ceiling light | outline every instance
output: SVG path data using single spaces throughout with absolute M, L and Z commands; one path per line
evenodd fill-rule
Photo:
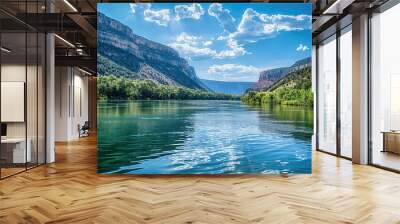
M 83 49 L 79 48 L 77 48 L 76 51 L 78 54 L 79 55 L 83 55 Z
M 12 51 L 6 48 L 2 47 L 1 46 L 1 51 L 3 51 L 7 53 L 10 53 Z
M 344 9 L 346 8 L 354 2 L 356 0 L 337 0 L 325 10 L 324 11 L 322 14 L 325 15 L 334 14 L 339 15 L 337 14 L 342 14 Z
M 82 69 L 78 67 L 78 71 L 79 70 L 84 73 L 90 76 L 93 75 L 87 71 Z
M 65 4 L 67 4 L 74 12 L 78 12 L 78 10 L 67 0 L 63 0 Z
M 75 48 L 75 45 L 74 45 L 70 42 L 60 36 L 56 34 L 53 35 L 58 38 L 58 39 L 62 41 L 66 44 L 73 48 Z
M 340 0 L 336 0 L 333 4 L 326 9 L 322 14 L 330 14 L 333 9 L 337 10 L 337 6 L 338 6 Z

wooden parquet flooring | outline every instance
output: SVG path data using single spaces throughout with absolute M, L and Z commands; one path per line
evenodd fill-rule
M 287 177 L 255 175 L 215 176 L 142 176 L 120 175 L 96 175 L 96 139 L 92 137 L 66 144 L 57 144 L 57 163 L 40 167 L 7 179 L 0 181 L 0 223 L 119 223 L 166 223 L 171 224 L 188 223 L 211 223 L 215 224 L 234 223 L 368 223 L 375 224 L 400 223 L 400 175 L 368 166 L 351 165 L 351 162 L 318 152 L 313 153 L 313 175 L 295 175 Z

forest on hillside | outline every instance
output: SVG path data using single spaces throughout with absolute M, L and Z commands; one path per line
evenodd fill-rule
M 156 84 L 156 83 L 150 80 L 136 80 L 123 77 L 112 76 L 99 76 L 97 81 L 98 95 L 98 99 L 103 100 L 240 100 L 240 97 L 228 94 L 223 94 L 188 88 L 169 85 Z
M 313 93 L 311 87 L 311 68 L 307 67 L 291 73 L 276 82 L 266 89 L 262 91 L 249 91 L 241 98 L 243 102 L 253 105 L 272 104 L 292 105 L 299 106 L 313 106 Z

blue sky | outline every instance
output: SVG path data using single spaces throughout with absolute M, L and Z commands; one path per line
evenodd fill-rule
M 98 5 L 98 10 L 108 16 L 130 27 L 134 33 L 156 42 L 167 45 L 175 49 L 195 68 L 197 76 L 204 79 L 227 81 L 257 81 L 261 70 L 291 65 L 297 60 L 311 56 L 311 4 L 297 4 L 289 3 L 285 4 L 249 3 L 173 3 L 140 3 L 136 4 L 130 3 L 102 3 Z

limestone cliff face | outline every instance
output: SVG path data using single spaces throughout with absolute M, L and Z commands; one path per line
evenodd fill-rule
M 267 88 L 277 81 L 284 77 L 290 73 L 294 72 L 307 67 L 311 66 L 311 59 L 310 57 L 298 61 L 293 64 L 293 65 L 289 67 L 285 67 L 267 70 L 261 72 L 259 78 L 258 82 L 253 85 L 251 89 L 254 90 L 262 90 Z
M 161 84 L 175 85 L 199 89 L 206 89 L 196 75 L 194 68 L 183 58 L 179 56 L 178 52 L 171 48 L 162 44 L 154 42 L 133 33 L 131 29 L 123 24 L 98 12 L 98 54 L 102 59 L 109 60 L 118 65 L 135 73 L 135 77 L 130 78 L 143 79 L 149 79 Z M 99 74 L 102 75 L 113 75 L 111 74 Z

